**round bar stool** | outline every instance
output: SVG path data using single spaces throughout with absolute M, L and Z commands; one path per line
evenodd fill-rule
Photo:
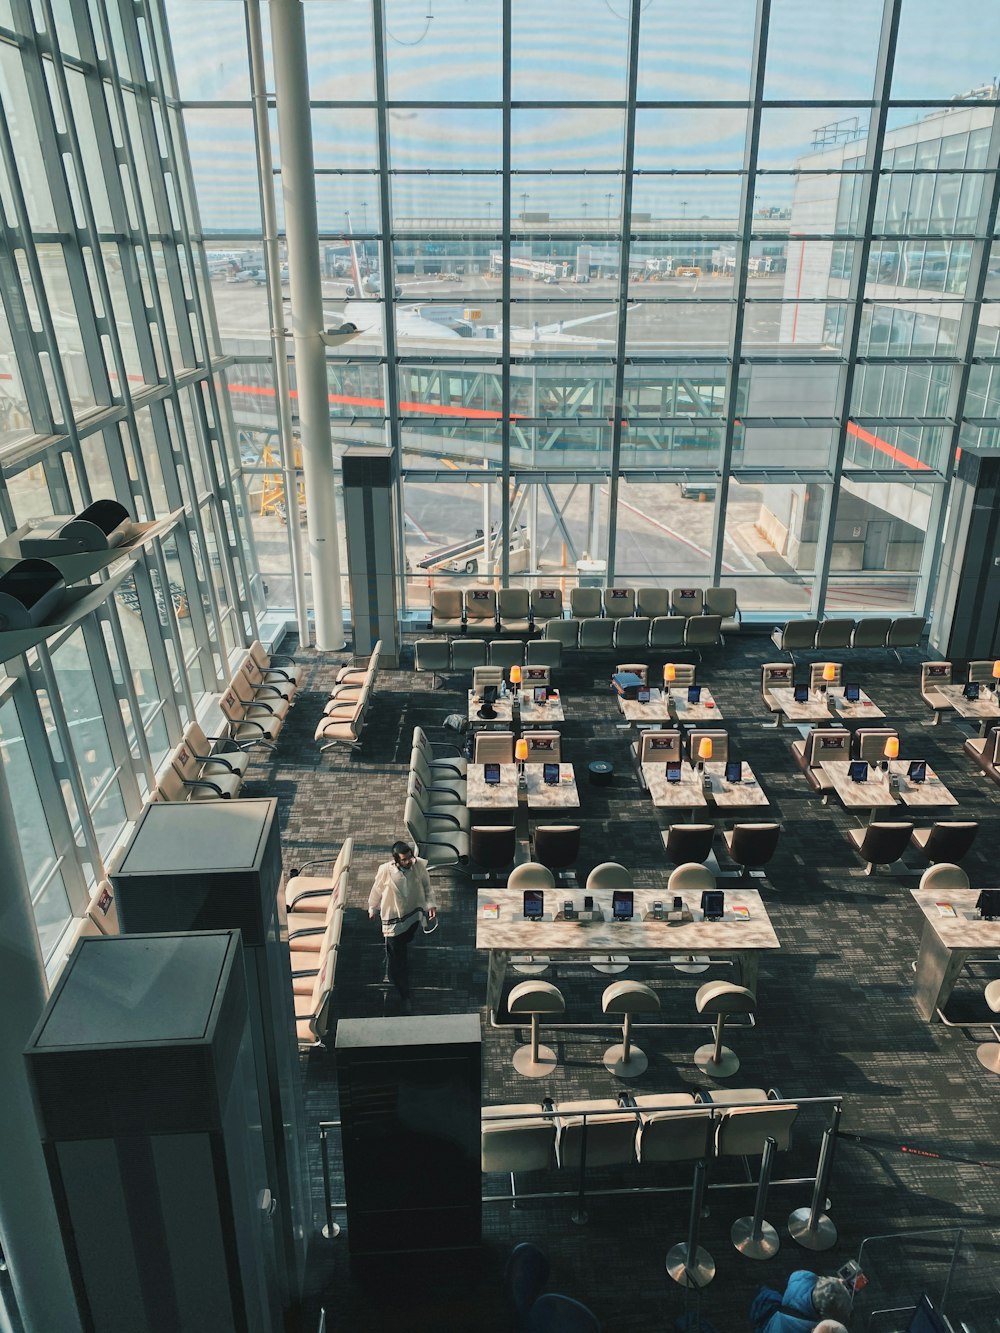
M 754 1014 L 756 1005 L 755 995 L 749 989 L 722 981 L 713 981 L 700 986 L 696 996 L 696 1006 L 698 1013 L 715 1018 L 715 1040 L 698 1048 L 694 1054 L 695 1064 L 706 1073 L 722 1078 L 730 1076 L 739 1069 L 740 1060 L 732 1050 L 722 1045 L 722 1036 L 726 1018 L 732 1014 Z
M 1000 1073 L 1000 1041 L 981 1043 L 977 1049 L 977 1059 L 989 1072 Z M 1000 979 L 995 979 L 988 984 L 985 989 L 985 1001 L 993 1013 L 1000 1013 Z M 1000 1037 L 995 1027 L 991 1025 L 994 1036 Z
M 535 862 L 527 862 L 516 866 L 508 878 L 507 887 L 511 889 L 533 889 L 550 890 L 554 888 L 556 881 L 551 871 L 545 866 Z M 510 962 L 511 970 L 523 976 L 536 976 L 545 972 L 551 964 L 549 956 L 529 955 L 513 957 Z
M 671 899 L 675 894 L 701 897 L 702 891 L 716 889 L 716 878 L 713 872 L 704 864 L 697 862 L 685 862 L 676 866 L 668 878 L 666 893 Z M 699 955 L 675 955 L 671 954 L 668 960 L 676 971 L 693 975 L 707 971 L 712 961 L 710 957 Z
M 661 1006 L 657 995 L 647 984 L 631 981 L 621 981 L 609 985 L 603 993 L 602 1006 L 604 1014 L 624 1014 L 622 1043 L 611 1046 L 604 1052 L 603 1063 L 608 1071 L 620 1078 L 635 1078 L 641 1076 L 648 1068 L 648 1059 L 644 1052 L 631 1042 L 631 1019 L 633 1014 L 645 1012 L 659 1012 Z
M 510 991 L 507 1002 L 508 1011 L 511 1015 L 526 1014 L 531 1015 L 531 1043 L 515 1050 L 512 1063 L 516 1071 L 526 1077 L 537 1078 L 553 1072 L 558 1062 L 556 1054 L 551 1048 L 539 1045 L 539 1015 L 544 1014 L 560 1014 L 565 1012 L 564 997 L 557 987 L 547 982 L 530 980 L 519 983 Z

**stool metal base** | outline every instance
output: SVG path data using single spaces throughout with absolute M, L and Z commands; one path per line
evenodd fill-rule
M 538 1046 L 538 1062 L 532 1061 L 532 1045 L 528 1044 L 517 1049 L 514 1054 L 512 1060 L 513 1066 L 518 1073 L 525 1077 L 534 1078 L 543 1077 L 554 1072 L 558 1064 L 557 1054 L 552 1049 L 543 1045 Z
M 702 973 L 708 970 L 712 961 L 709 957 L 694 955 L 673 955 L 668 960 L 676 971 L 693 975 Z
M 991 1072 L 1000 1074 L 1000 1044 L 993 1042 L 987 1042 L 979 1045 L 976 1052 L 977 1058 L 982 1066 Z
M 648 1069 L 648 1059 L 644 1052 L 634 1045 L 630 1045 L 630 1051 L 628 1060 L 623 1060 L 624 1048 L 623 1044 L 619 1043 L 608 1048 L 604 1053 L 603 1062 L 606 1069 L 614 1075 L 621 1078 L 638 1078 Z
M 716 1266 L 714 1259 L 705 1249 L 698 1247 L 691 1261 L 688 1261 L 689 1245 L 684 1242 L 673 1246 L 666 1257 L 665 1269 L 673 1280 L 683 1286 L 700 1289 L 708 1285 L 715 1276 Z
M 528 955 L 518 960 L 511 961 L 509 965 L 512 971 L 524 976 L 533 976 L 540 975 L 549 969 L 551 958 L 543 956 L 532 956 Z
M 630 960 L 628 956 L 610 956 L 596 955 L 590 957 L 590 961 L 595 971 L 607 975 L 616 975 L 627 970 L 630 965 Z
M 721 1049 L 719 1062 L 714 1062 L 715 1043 L 711 1042 L 700 1047 L 694 1052 L 694 1060 L 697 1066 L 705 1072 L 719 1078 L 724 1078 L 733 1075 L 740 1068 L 740 1061 L 734 1051 L 726 1047 Z
M 810 1208 L 804 1207 L 791 1212 L 788 1221 L 788 1230 L 791 1237 L 801 1246 L 815 1252 L 824 1251 L 833 1247 L 836 1243 L 838 1236 L 837 1230 L 832 1220 L 825 1214 L 818 1216 L 815 1230 L 809 1230 Z
M 780 1250 L 780 1239 L 775 1228 L 765 1221 L 761 1222 L 759 1237 L 753 1238 L 754 1217 L 744 1217 L 736 1221 L 731 1228 L 731 1239 L 734 1246 L 743 1256 L 751 1259 L 762 1260 L 772 1258 Z

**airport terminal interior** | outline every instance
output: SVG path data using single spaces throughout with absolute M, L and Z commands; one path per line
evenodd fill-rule
M 753 1295 L 801 1268 L 847 1275 L 850 1333 L 999 1333 L 1000 908 L 995 850 L 1000 790 L 1000 10 L 966 0 L 223 0 L 0 0 L 0 1082 L 0 1333 L 164 1333 L 626 1329 L 750 1333 Z M 409 944 L 410 994 L 399 993 L 368 892 L 399 838 L 428 860 L 436 917 Z M 228 897 L 237 865 L 249 906 Z

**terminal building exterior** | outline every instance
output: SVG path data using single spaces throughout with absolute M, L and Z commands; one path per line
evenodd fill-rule
M 993 70 L 1000 16 L 970 0 L 841 0 L 835 22 L 814 24 L 813 7 L 776 0 L 704 0 L 695 7 L 631 0 L 564 0 L 544 6 L 416 0 L 0 0 L 0 519 L 4 536 L 113 498 L 139 523 L 167 524 L 87 613 L 29 649 L 10 650 L 0 668 L 0 968 L 5 1000 L 0 1072 L 12 1115 L 0 1146 L 0 1239 L 30 1333 L 76 1327 L 19 1056 L 82 924 L 93 892 L 137 819 L 187 721 L 204 715 L 252 638 L 339 650 L 350 637 L 339 457 L 351 444 L 387 444 L 394 452 L 398 607 L 407 627 L 423 624 L 434 580 L 575 581 L 580 563 L 619 583 L 732 582 L 748 622 L 809 614 L 926 613 L 932 604 L 956 462 L 962 449 L 997 446 L 1000 121 Z M 433 556 L 485 532 L 471 565 Z

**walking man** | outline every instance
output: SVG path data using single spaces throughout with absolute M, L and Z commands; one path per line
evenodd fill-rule
M 412 1013 L 410 994 L 407 948 L 421 922 L 422 912 L 432 921 L 436 916 L 437 909 L 432 900 L 431 886 L 426 861 L 415 856 L 412 847 L 402 840 L 392 844 L 392 860 L 379 866 L 368 900 L 369 917 L 380 916 L 385 946 L 388 977 L 399 993 L 402 1013 Z

